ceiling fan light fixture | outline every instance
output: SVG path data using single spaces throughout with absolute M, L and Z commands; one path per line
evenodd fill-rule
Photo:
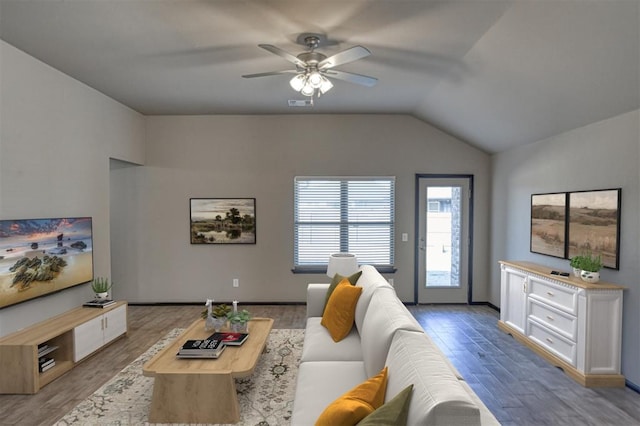
M 299 92 L 302 90 L 306 83 L 306 76 L 303 74 L 297 74 L 297 75 L 293 77 L 290 81 L 290 85 L 295 91 Z
M 317 71 L 311 71 L 308 75 L 307 79 L 310 85 L 314 88 L 320 88 L 321 84 L 323 83 L 323 79 L 324 77 Z
M 330 80 L 323 76 L 322 77 L 322 81 L 320 86 L 319 89 L 322 94 L 324 94 L 330 90 L 333 86 L 333 85 Z
M 312 85 L 307 82 L 304 86 L 300 91 L 300 92 L 302 95 L 311 97 L 314 95 L 315 89 Z

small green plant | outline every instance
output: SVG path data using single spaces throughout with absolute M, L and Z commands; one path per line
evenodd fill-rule
M 582 264 L 585 258 L 585 256 L 581 255 L 577 255 L 570 259 L 570 265 L 572 268 L 579 269 L 583 269 L 582 266 Z
M 600 253 L 597 256 L 590 253 L 590 254 L 584 256 L 581 262 L 581 269 L 585 271 L 594 272 L 598 272 L 603 266 L 603 265 Z
M 94 278 L 91 284 L 92 289 L 96 294 L 100 293 L 104 293 L 108 292 L 111 288 L 113 284 L 113 283 L 109 282 L 109 279 L 105 277 L 98 277 Z
M 212 309 L 211 316 L 215 318 L 224 318 L 228 316 L 228 315 L 231 311 L 231 307 L 228 305 L 223 304 L 219 304 L 214 308 Z M 204 309 L 201 314 L 202 318 L 206 318 L 207 317 L 208 309 Z
M 246 310 L 240 310 L 242 311 L 234 312 L 230 311 L 232 312 L 227 313 L 227 318 L 229 319 L 230 323 L 242 324 L 247 323 L 250 319 L 251 318 L 251 314 Z

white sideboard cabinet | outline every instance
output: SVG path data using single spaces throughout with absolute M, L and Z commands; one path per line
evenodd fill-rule
M 620 371 L 623 293 L 624 287 L 609 283 L 588 283 L 571 276 L 552 275 L 549 268 L 529 262 L 501 261 L 501 307 L 499 327 L 559 368 L 583 386 L 592 387 L 622 387 L 626 383 Z
M 104 313 L 90 320 L 75 327 L 73 332 L 74 336 L 74 362 L 78 362 L 118 337 L 127 332 L 127 306 L 122 305 L 113 309 L 105 311 Z

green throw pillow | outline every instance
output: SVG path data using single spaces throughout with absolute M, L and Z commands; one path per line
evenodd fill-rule
M 362 271 L 359 271 L 348 277 L 345 277 L 339 274 L 335 274 L 327 291 L 324 304 L 323 313 L 329 299 L 336 287 L 342 280 L 342 279 L 347 278 L 351 285 L 355 285 L 362 273 Z
M 360 426 L 399 426 L 406 425 L 408 416 L 411 395 L 413 387 L 413 384 L 408 386 L 392 399 L 377 409 L 367 416 L 356 425 Z

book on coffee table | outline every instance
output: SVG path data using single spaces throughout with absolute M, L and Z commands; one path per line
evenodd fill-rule
M 179 358 L 218 358 L 223 351 L 225 347 L 224 343 L 219 339 L 213 339 L 211 335 L 209 338 L 205 339 L 191 340 L 187 340 L 178 351 L 177 356 Z
M 234 332 L 216 332 L 209 338 L 213 339 L 220 340 L 226 345 L 231 346 L 237 346 L 241 345 L 245 342 L 249 335 L 248 333 Z

